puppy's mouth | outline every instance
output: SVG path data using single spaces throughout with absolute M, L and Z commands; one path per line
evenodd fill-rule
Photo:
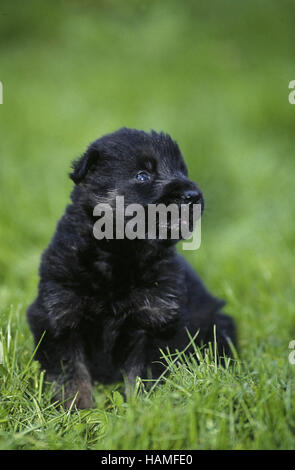
M 156 208 L 156 215 L 152 216 L 153 224 L 153 234 L 151 234 L 149 222 L 151 222 L 150 213 L 146 209 L 146 218 L 148 230 L 146 231 L 147 238 L 163 240 L 164 239 L 177 241 L 189 238 L 191 237 L 198 221 L 201 217 L 204 207 L 203 197 L 194 198 L 190 197 L 179 200 L 159 201 L 151 205 Z
M 163 230 L 167 229 L 167 238 L 169 239 L 182 240 L 190 237 L 194 231 L 196 227 L 197 222 L 201 217 L 201 205 L 194 205 L 186 206 L 182 205 L 180 212 L 180 216 L 177 218 L 170 217 L 167 221 L 167 223 L 159 224 L 159 234 Z
M 159 200 L 155 203 L 158 207 L 165 206 L 167 210 L 167 217 L 161 218 L 161 216 L 157 222 L 157 238 L 161 239 L 162 238 L 161 234 L 167 234 L 167 239 L 174 240 L 180 240 L 189 238 L 192 234 L 196 226 L 197 221 L 200 219 L 204 209 L 204 199 L 202 193 L 194 183 L 190 183 L 189 188 L 190 189 L 182 190 L 178 187 L 170 188 L 173 190 L 165 192 Z

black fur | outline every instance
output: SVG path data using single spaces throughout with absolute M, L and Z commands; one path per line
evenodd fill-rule
M 89 146 L 85 154 L 73 164 L 71 177 L 75 184 L 71 197 L 72 201 L 59 222 L 54 237 L 42 257 L 38 296 L 28 310 L 28 320 L 37 344 L 45 331 L 36 356 L 47 373 L 48 380 L 63 385 L 68 406 L 77 392 L 76 405 L 81 408 L 92 407 L 92 382 L 110 383 L 122 379 L 122 372 L 131 383 L 137 376 L 146 377 L 149 370 L 153 377 L 158 377 L 163 370 L 159 362 L 160 354 L 159 349 L 182 350 L 188 343 L 187 328 L 193 337 L 198 330 L 197 345 L 213 340 L 213 328 L 216 324 L 218 350 L 220 354 L 230 354 L 229 340 L 235 345 L 235 328 L 231 318 L 219 312 L 224 303 L 211 295 L 206 289 L 199 278 L 182 257 L 176 252 L 174 240 L 97 240 L 93 234 L 93 207 L 101 201 L 112 203 L 115 195 L 124 195 L 126 204 L 139 203 L 145 206 L 150 203 L 181 203 L 183 191 L 194 190 L 201 194 L 196 184 L 188 180 L 186 167 L 178 146 L 168 135 L 123 128 L 116 132 L 102 137 Z M 139 170 L 146 170 L 151 176 L 150 182 L 141 184 L 134 177 Z

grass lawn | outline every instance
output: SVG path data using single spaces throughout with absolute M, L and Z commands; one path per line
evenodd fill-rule
M 0 449 L 295 449 L 295 366 L 289 362 L 289 342 L 295 339 L 294 199 L 295 149 L 295 106 L 288 102 L 288 84 L 295 76 L 294 26 L 295 4 L 288 0 L 185 2 L 163 0 L 116 2 L 111 0 L 80 2 L 21 1 L 11 2 L 3 0 L 0 7 L 0 79 L 3 84 L 3 102 L 0 109 Z M 67 176 L 71 161 L 82 153 L 90 141 L 122 126 L 167 131 L 178 141 L 188 165 L 190 177 L 198 182 L 205 194 L 206 208 L 202 222 L 202 243 L 199 250 L 184 253 L 211 291 L 227 301 L 226 311 L 236 319 L 239 335 L 239 354 L 231 367 L 216 368 L 214 355 L 207 354 L 198 366 L 183 355 L 178 366 L 168 357 L 164 358 L 171 372 L 165 381 L 149 390 L 139 381 L 137 393 L 124 404 L 121 385 L 95 387 L 96 409 L 70 413 L 51 404 L 51 390 L 33 356 L 33 342 L 25 317 L 26 308 L 36 295 L 39 260 L 69 199 L 71 183 Z

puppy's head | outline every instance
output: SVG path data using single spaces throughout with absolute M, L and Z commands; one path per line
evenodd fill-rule
M 73 163 L 73 171 L 70 176 L 76 185 L 74 193 L 83 200 L 83 204 L 91 210 L 98 204 L 108 204 L 114 208 L 117 196 L 124 196 L 124 207 L 137 203 L 146 209 L 150 205 L 163 204 L 167 206 L 174 204 L 178 206 L 187 205 L 191 207 L 195 204 L 200 204 L 203 210 L 204 204 L 203 196 L 197 185 L 188 178 L 187 168 L 177 143 L 171 139 L 170 135 L 153 131 L 149 133 L 133 129 L 122 128 L 116 132 L 102 137 L 91 144 L 83 156 Z

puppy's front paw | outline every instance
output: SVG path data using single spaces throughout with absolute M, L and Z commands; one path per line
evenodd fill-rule
M 64 408 L 69 409 L 86 409 L 94 407 L 94 403 L 92 393 L 92 387 L 91 383 L 87 381 L 79 382 L 72 380 L 62 385 L 64 386 L 59 386 L 60 390 L 54 394 L 54 401 L 58 401 Z

